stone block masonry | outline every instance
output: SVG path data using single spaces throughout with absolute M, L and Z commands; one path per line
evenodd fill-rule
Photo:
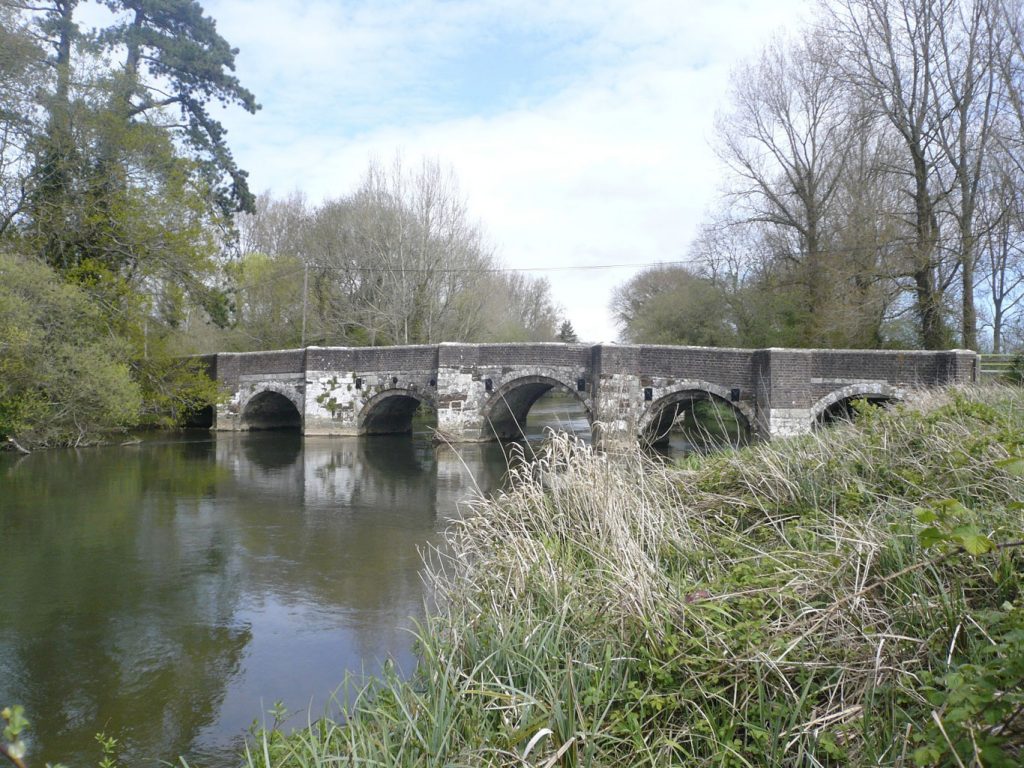
M 754 434 L 763 438 L 804 433 L 850 400 L 901 401 L 911 389 L 977 381 L 978 356 L 970 351 L 881 351 L 768 348 L 758 350 L 648 345 L 599 345 L 544 343 L 474 344 L 446 343 L 435 345 L 350 348 L 322 348 L 210 355 L 203 360 L 230 396 L 216 411 L 215 430 L 241 430 L 280 426 L 298 427 L 308 434 L 343 435 L 395 433 L 411 430 L 411 416 L 422 403 L 436 410 L 439 436 L 454 442 L 481 441 L 514 437 L 533 403 L 548 390 L 557 389 L 577 399 L 591 421 L 596 443 L 607 444 L 640 438 L 662 430 L 681 405 L 708 398 L 727 403 Z

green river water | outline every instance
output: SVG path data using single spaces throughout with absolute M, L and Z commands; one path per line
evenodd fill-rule
M 154 765 L 184 756 L 192 766 L 235 765 L 248 728 L 279 700 L 294 713 L 293 726 L 324 713 L 345 674 L 375 675 L 388 658 L 406 673 L 415 666 L 410 630 L 425 611 L 421 553 L 460 512 L 458 504 L 476 493 L 489 493 L 505 482 L 506 460 L 500 445 L 433 446 L 425 429 L 410 436 L 359 438 L 306 438 L 294 433 L 148 435 L 139 444 L 0 456 L 0 705 L 22 703 L 32 724 L 28 758 L 31 767 L 59 761 L 69 766 L 94 766 L 99 758 L 98 731 L 117 738 L 126 765 Z M 585 433 L 585 416 L 565 413 L 557 400 L 531 410 L 529 433 L 536 439 L 545 423 L 558 422 Z

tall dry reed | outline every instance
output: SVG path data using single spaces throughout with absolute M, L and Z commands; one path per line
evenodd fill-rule
M 251 761 L 258 764 L 593 766 L 705 764 L 723 765 L 828 765 L 997 764 L 1020 757 L 1024 721 L 1003 676 L 1024 660 L 1024 610 L 1021 596 L 1024 481 L 1017 460 L 1024 449 L 1024 397 L 1019 389 L 935 392 L 889 414 L 867 409 L 855 424 L 673 466 L 633 453 L 605 456 L 566 436 L 553 435 L 536 461 L 518 465 L 507 493 L 473 502 L 427 570 L 439 606 L 420 634 L 421 665 L 412 681 L 388 678 L 360 694 L 341 725 L 324 720 L 291 737 L 266 732 Z M 957 696 L 985 701 L 950 715 Z

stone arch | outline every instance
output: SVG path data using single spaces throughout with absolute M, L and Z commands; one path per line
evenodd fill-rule
M 492 394 L 482 408 L 483 438 L 505 440 L 520 438 L 530 409 L 543 395 L 553 389 L 569 394 L 583 407 L 589 424 L 593 423 L 592 409 L 581 394 L 573 385 L 552 377 L 541 375 L 528 375 L 518 377 L 503 384 Z
M 212 429 L 216 421 L 216 409 L 214 405 L 206 405 L 189 412 L 184 419 L 184 427 L 188 429 Z
M 741 429 L 745 432 L 745 438 L 749 439 L 753 434 L 756 422 L 750 404 L 732 401 L 730 390 L 722 386 L 702 380 L 686 380 L 677 383 L 672 392 L 662 396 L 650 404 L 641 417 L 638 426 L 638 436 L 642 442 L 653 444 L 667 441 L 669 429 L 679 412 L 679 407 L 682 403 L 709 400 L 726 404 L 731 408 Z
M 871 403 L 882 405 L 894 402 L 902 402 L 906 397 L 906 391 L 883 382 L 865 382 L 848 385 L 832 392 L 817 401 L 810 409 L 810 424 L 811 428 L 823 426 L 849 413 L 849 404 L 856 400 L 863 399 Z
M 303 429 L 303 405 L 301 396 L 293 389 L 274 384 L 262 386 L 250 394 L 240 406 L 240 422 L 243 430 Z
M 391 388 L 380 392 L 369 399 L 360 410 L 357 422 L 358 433 L 367 435 L 404 434 L 412 431 L 412 418 L 422 403 L 436 411 L 436 400 L 429 394 L 417 390 L 402 388 Z

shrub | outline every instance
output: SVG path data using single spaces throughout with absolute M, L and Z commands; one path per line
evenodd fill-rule
M 53 271 L 38 262 L 0 252 L 0 435 L 15 437 L 21 442 L 34 445 L 81 444 L 95 440 L 103 433 L 137 424 L 142 401 L 139 386 L 133 381 L 127 359 L 126 344 L 110 333 L 99 311 L 82 289 L 61 281 Z
M 1024 385 L 1024 352 L 1018 352 L 1012 359 L 1009 369 L 1005 375 L 1006 382 L 1020 386 Z

